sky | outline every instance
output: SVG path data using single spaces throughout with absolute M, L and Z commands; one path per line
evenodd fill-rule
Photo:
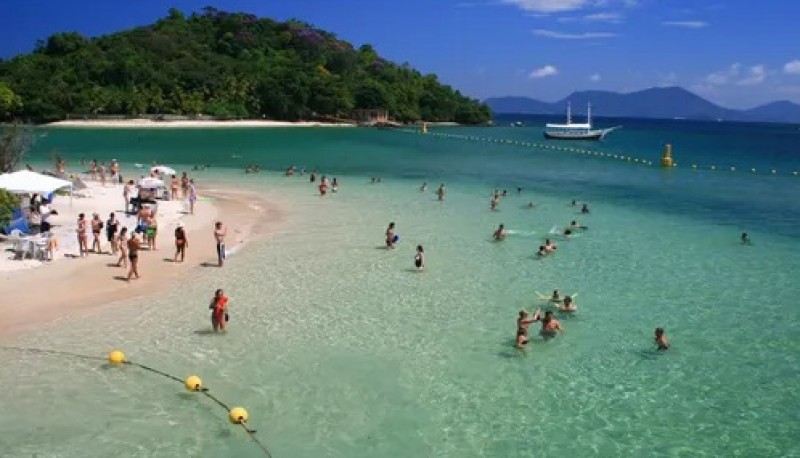
M 776 100 L 789 100 L 800 103 L 800 0 L 322 0 L 2 0 L 3 26 L 0 30 L 0 57 L 5 58 L 32 51 L 36 41 L 57 32 L 76 31 L 91 37 L 150 23 L 166 14 L 170 6 L 189 13 L 208 5 L 227 11 L 240 11 L 280 20 L 299 19 L 331 32 L 357 46 L 368 42 L 384 57 L 399 63 L 407 62 L 424 73 L 433 73 L 463 93 L 476 98 L 512 95 L 557 101 L 577 90 L 605 90 L 628 92 L 659 86 L 681 86 L 728 108 L 749 108 Z

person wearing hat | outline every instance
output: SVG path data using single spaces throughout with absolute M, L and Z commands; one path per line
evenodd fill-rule
M 179 221 L 175 230 L 175 237 L 176 251 L 174 259 L 174 262 L 183 262 L 185 257 L 185 250 L 188 245 L 188 243 L 183 225 L 183 223 Z M 180 255 L 180 261 L 177 259 Z

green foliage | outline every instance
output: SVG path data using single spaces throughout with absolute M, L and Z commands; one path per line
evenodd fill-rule
M 7 84 L 0 81 L 0 120 L 11 118 L 18 110 L 22 108 L 22 103 L 21 98 L 12 91 Z
M 3 82 L 25 102 L 13 106 L 14 113 L 38 121 L 62 119 L 71 114 L 122 114 L 129 115 L 152 114 L 206 115 L 294 120 L 305 119 L 318 115 L 349 117 L 354 109 L 386 109 L 399 121 L 456 121 L 466 123 L 482 123 L 490 120 L 487 106 L 439 83 L 435 75 L 423 75 L 406 64 L 398 65 L 382 59 L 370 45 L 364 45 L 357 49 L 333 35 L 298 21 L 278 22 L 241 13 L 227 13 L 208 7 L 187 17 L 178 10 L 170 9 L 167 16 L 150 25 L 91 39 L 74 32 L 57 34 L 38 44 L 36 52 L 0 62 L 0 116 L 3 112 Z
M 4 189 L 0 189 L 0 227 L 4 227 L 10 222 L 13 211 L 19 207 L 19 201 L 17 197 Z
M 33 134 L 31 129 L 27 128 L 23 128 L 16 124 L 14 124 L 7 128 L 0 129 L 0 174 L 14 171 L 25 153 L 32 143 L 33 139 Z

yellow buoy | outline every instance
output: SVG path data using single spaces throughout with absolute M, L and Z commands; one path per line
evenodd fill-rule
M 230 410 L 229 416 L 230 422 L 236 424 L 240 424 L 245 423 L 248 419 L 248 412 L 244 408 L 240 407 L 235 407 Z
M 192 375 L 185 380 L 185 386 L 187 390 L 192 391 L 199 391 L 202 387 L 202 380 L 198 376 Z
M 675 165 L 673 160 L 672 153 L 671 144 L 665 144 L 662 154 L 661 163 L 662 167 L 672 167 Z
M 121 364 L 125 362 L 125 358 L 124 353 L 118 350 L 112 350 L 108 355 L 108 362 L 113 365 L 116 365 Z

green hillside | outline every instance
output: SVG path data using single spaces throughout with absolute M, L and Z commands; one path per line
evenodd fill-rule
M 355 109 L 385 109 L 399 121 L 454 121 L 464 123 L 483 123 L 491 118 L 488 107 L 439 82 L 435 75 L 423 75 L 406 64 L 399 65 L 383 59 L 367 44 L 357 49 L 333 35 L 298 21 L 279 22 L 242 13 L 227 13 L 209 7 L 187 17 L 175 8 L 154 24 L 91 39 L 76 33 L 60 33 L 38 42 L 35 52 L 0 62 L 0 92 L 6 92 L 7 103 L 0 101 L 0 118 L 22 118 L 39 122 L 62 119 L 70 115 L 151 114 L 202 115 L 287 120 L 310 119 L 319 116 L 350 118 Z

